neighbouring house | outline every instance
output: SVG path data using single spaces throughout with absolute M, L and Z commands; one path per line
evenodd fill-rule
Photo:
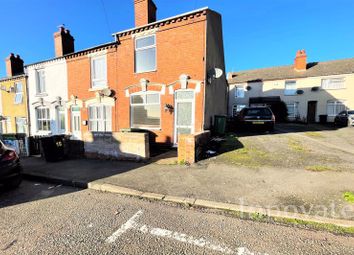
M 316 62 L 308 63 L 305 50 L 299 50 L 296 55 L 294 65 L 275 67 L 245 71 L 234 72 L 228 74 L 229 92 L 229 104 L 228 111 L 229 115 L 234 115 L 244 107 L 249 106 L 266 105 L 270 105 L 276 102 L 284 101 L 288 107 L 289 120 L 307 122 L 317 122 L 321 120 L 331 122 L 338 113 L 346 109 L 354 109 L 354 58 L 323 62 Z
M 0 134 L 21 134 L 28 135 L 29 132 L 28 127 L 28 117 L 27 94 L 27 89 L 26 76 L 24 73 L 24 68 L 23 61 L 19 55 L 14 55 L 12 52 L 6 60 L 6 69 L 7 77 L 1 78 L 0 81 L 0 91 L 1 103 L 0 110 L 1 108 L 0 117 Z
M 225 73 L 223 41 L 221 15 L 207 8 L 200 9 L 169 18 L 157 21 L 156 16 L 157 8 L 152 0 L 135 0 L 135 27 L 115 34 L 113 42 L 65 55 L 68 78 L 68 95 L 69 130 L 75 139 L 82 139 L 85 143 L 85 151 L 94 154 L 101 154 L 113 157 L 135 155 L 146 156 L 145 144 L 150 142 L 170 146 L 178 144 L 178 134 L 196 134 L 212 128 L 214 115 L 227 115 L 227 83 Z M 149 133 L 148 138 L 144 132 Z
M 64 55 L 74 52 L 74 39 L 71 35 L 69 30 L 65 29 L 64 27 L 60 27 L 58 32 L 54 33 L 55 54 L 55 58 L 48 60 L 26 65 L 26 73 L 28 77 L 28 95 L 30 114 L 30 132 L 32 136 L 42 136 L 64 134 L 68 133 L 66 103 L 68 99 L 68 93 L 67 70 L 66 61 Z

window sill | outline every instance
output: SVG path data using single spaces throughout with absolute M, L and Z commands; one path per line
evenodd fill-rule
M 129 129 L 134 130 L 146 130 L 150 131 L 148 130 L 158 131 L 162 131 L 161 127 L 154 128 L 152 127 L 132 127 Z
M 135 75 L 144 74 L 148 73 L 152 73 L 157 72 L 157 69 L 154 69 L 154 70 L 139 72 L 134 72 Z
M 46 93 L 38 93 L 34 96 L 39 97 L 44 97 L 49 95 Z
M 101 91 L 102 90 L 110 88 L 107 86 L 102 86 L 104 87 L 99 87 L 91 88 L 90 87 L 89 92 Z

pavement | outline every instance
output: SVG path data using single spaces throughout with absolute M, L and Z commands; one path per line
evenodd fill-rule
M 38 182 L 31 182 L 25 181 L 18 189 L 0 194 L 0 253 L 5 255 L 10 254 L 170 254 L 237 254 L 241 255 L 266 254 L 354 254 L 354 237 L 340 236 L 325 232 L 294 228 L 278 225 L 242 220 L 212 211 L 203 209 L 186 207 L 164 202 L 152 202 L 148 200 L 128 197 L 110 193 L 104 193 L 92 190 L 75 188 Z

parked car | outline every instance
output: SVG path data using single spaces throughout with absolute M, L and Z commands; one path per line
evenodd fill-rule
M 354 126 L 354 110 L 346 110 L 341 112 L 336 116 L 334 120 L 334 124 L 337 126 Z
M 239 113 L 237 117 L 237 123 L 243 127 L 247 128 L 256 127 L 263 128 L 267 130 L 273 130 L 275 125 L 275 117 L 273 113 L 269 107 L 246 107 L 248 108 L 243 108 Z
M 15 188 L 21 184 L 22 180 L 22 168 L 20 164 L 20 160 L 15 150 L 12 149 L 4 145 L 4 144 L 0 139 L 0 186 L 4 186 L 6 188 Z

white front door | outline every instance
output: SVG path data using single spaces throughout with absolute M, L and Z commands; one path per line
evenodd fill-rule
M 175 92 L 175 117 L 174 140 L 176 145 L 178 142 L 178 134 L 190 134 L 194 133 L 194 111 L 195 113 L 194 104 L 195 98 L 193 90 L 179 90 Z
M 81 111 L 79 107 L 72 107 L 71 110 L 71 120 L 72 138 L 75 139 L 81 139 Z

